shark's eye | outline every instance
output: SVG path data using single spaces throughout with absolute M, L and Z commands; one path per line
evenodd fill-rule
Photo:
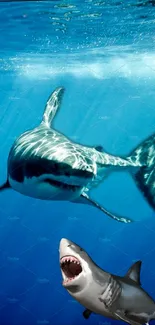
M 80 251 L 83 251 L 82 247 L 81 249 L 80 247 Z

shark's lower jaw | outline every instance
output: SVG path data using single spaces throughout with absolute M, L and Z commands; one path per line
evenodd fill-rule
M 70 284 L 79 277 L 82 271 L 81 263 L 80 262 L 76 257 L 72 256 L 65 256 L 60 259 L 60 266 L 62 271 L 63 277 L 63 286 L 66 286 Z

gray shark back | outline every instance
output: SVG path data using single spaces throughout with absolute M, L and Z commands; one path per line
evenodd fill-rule
M 151 319 L 155 319 L 155 303 L 151 296 L 141 287 L 140 278 L 141 260 L 132 265 L 125 276 L 119 276 L 112 274 L 107 273 L 101 269 L 95 264 L 94 265 L 93 273 L 94 281 L 102 286 L 104 282 L 108 280 L 108 285 L 105 292 L 103 289 L 103 295 L 101 295 L 100 299 L 104 304 L 110 313 L 112 318 L 117 316 L 129 322 L 134 325 L 134 322 L 138 324 L 142 324 L 147 323 L 147 321 Z
M 136 282 L 129 278 L 123 277 L 113 276 L 121 285 L 122 290 L 121 295 L 117 303 L 118 309 L 120 306 L 127 310 L 132 310 L 133 314 L 134 313 L 134 308 L 138 314 L 138 307 L 140 312 L 143 310 L 151 315 L 151 314 L 155 313 L 155 304 L 153 300 L 149 294 L 145 291 L 144 291 L 142 287 L 137 284 Z M 137 303 L 135 307 L 136 295 L 137 297 Z M 127 298 L 127 304 L 124 303 L 126 303 L 125 298 Z M 131 298 L 131 299 L 128 298 L 132 297 Z

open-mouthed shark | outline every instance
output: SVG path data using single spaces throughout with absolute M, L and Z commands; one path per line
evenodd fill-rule
M 126 223 L 130 222 L 133 220 L 119 216 L 107 210 L 97 202 L 91 199 L 87 191 L 103 180 L 109 172 L 113 170 L 131 169 L 134 173 L 138 184 L 153 207 L 155 207 L 155 172 L 154 167 L 155 153 L 155 137 L 153 136 L 145 141 L 126 158 L 117 157 L 104 152 L 101 146 L 90 147 L 79 144 L 72 141 L 52 127 L 53 120 L 60 106 L 64 92 L 64 87 L 59 87 L 52 93 L 47 102 L 41 123 L 35 128 L 24 133 L 16 139 L 10 151 L 8 159 L 7 178 L 6 183 L 1 186 L 0 191 L 8 188 L 12 188 L 22 194 L 32 197 L 44 200 L 65 200 L 77 203 L 81 203 L 93 205 L 115 220 Z
M 63 285 L 70 295 L 74 298 L 86 308 L 83 313 L 83 316 L 87 319 L 90 317 L 91 313 L 99 314 L 113 319 L 125 321 L 127 323 L 131 325 L 139 325 L 146 324 L 148 325 L 150 320 L 155 319 L 155 303 L 152 299 L 141 286 L 140 279 L 140 275 L 141 261 L 138 261 L 131 266 L 124 277 L 113 275 L 101 269 L 81 247 L 69 240 L 63 238 L 60 242 L 59 250 L 60 258 L 60 266 L 63 279 Z

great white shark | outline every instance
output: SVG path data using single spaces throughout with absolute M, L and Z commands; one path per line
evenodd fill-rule
M 155 136 L 153 135 L 141 144 L 127 157 L 123 158 L 106 153 L 101 146 L 91 147 L 85 146 L 74 142 L 53 128 L 53 124 L 54 118 L 60 107 L 65 88 L 61 87 L 57 87 L 53 92 L 47 101 L 42 120 L 37 127 L 22 134 L 16 140 L 12 146 L 9 154 L 7 168 L 7 181 L 0 188 L 2 190 L 12 188 L 24 195 L 44 200 L 65 200 L 77 203 L 93 205 L 115 220 L 126 223 L 131 222 L 132 220 L 109 211 L 89 196 L 89 190 L 102 181 L 112 170 L 130 170 L 140 188 L 153 208 L 155 207 L 155 171 L 154 167 L 155 157 Z
M 125 321 L 127 323 L 131 325 L 140 325 L 144 324 L 149 325 L 149 321 L 155 318 L 155 302 L 142 287 L 140 281 L 140 277 L 141 261 L 138 261 L 131 266 L 125 276 L 117 276 L 107 272 L 99 267 L 92 259 L 85 250 L 75 243 L 63 237 L 60 242 L 59 249 L 60 266 L 63 280 L 63 285 L 70 295 L 86 308 L 83 313 L 84 318 L 88 319 L 92 313 L 99 314 L 113 319 Z

